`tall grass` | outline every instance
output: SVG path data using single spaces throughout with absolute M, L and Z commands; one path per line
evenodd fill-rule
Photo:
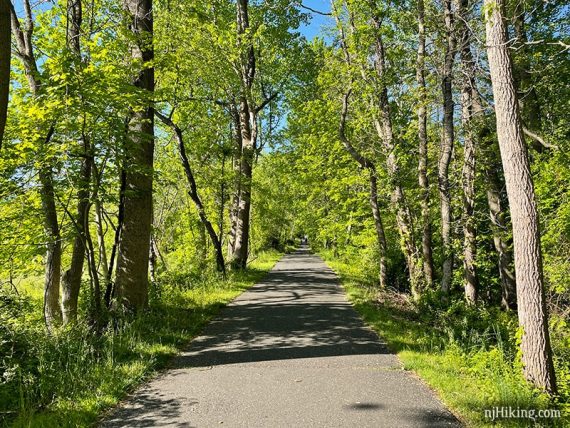
M 4 294 L 0 335 L 0 425 L 22 427 L 71 427 L 93 425 L 104 410 L 114 405 L 130 391 L 162 367 L 178 352 L 179 348 L 196 335 L 218 310 L 249 287 L 259 281 L 281 256 L 275 252 L 261 254 L 244 273 L 232 273 L 225 281 L 216 275 L 205 275 L 191 279 L 180 277 L 175 281 L 167 275 L 152 291 L 150 309 L 136 318 L 95 335 L 84 322 L 48 335 L 41 320 L 41 302 L 33 298 Z

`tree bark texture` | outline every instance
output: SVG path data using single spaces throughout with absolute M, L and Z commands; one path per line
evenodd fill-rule
M 454 13 L 452 7 L 452 0 L 444 0 L 444 21 L 446 37 L 446 43 L 441 85 L 443 101 L 443 126 L 438 165 L 438 183 L 440 199 L 443 260 L 441 289 L 445 293 L 449 292 L 452 280 L 453 256 L 451 230 L 452 215 L 451 200 L 451 191 L 449 181 L 449 168 L 452 158 L 454 139 L 454 106 L 452 88 L 453 69 L 456 50 L 456 45 L 454 25 Z
M 233 269 L 245 269 L 249 253 L 250 212 L 251 208 L 251 193 L 253 166 L 256 144 L 255 126 L 257 119 L 257 112 L 252 101 L 252 88 L 256 72 L 256 59 L 253 45 L 247 34 L 250 27 L 248 6 L 249 0 L 237 0 L 236 4 L 237 10 L 237 25 L 238 41 L 241 52 L 240 58 L 241 90 L 238 109 L 239 130 L 241 142 L 241 149 L 239 153 L 239 192 L 237 196 L 234 216 L 234 226 L 233 245 L 230 263 Z
M 479 282 L 476 266 L 476 222 L 474 217 L 475 207 L 475 183 L 477 147 L 478 143 L 477 120 L 481 115 L 482 111 L 478 97 L 475 78 L 476 65 L 471 50 L 471 36 L 468 24 L 469 20 L 467 12 L 469 4 L 468 0 L 459 0 L 458 6 L 460 37 L 461 70 L 463 75 L 462 86 L 462 117 L 464 144 L 464 154 L 462 170 L 463 208 L 462 224 L 463 234 L 464 295 L 467 302 L 475 305 L 478 296 Z
M 426 43 L 425 30 L 425 9 L 424 0 L 418 0 L 418 45 L 416 67 L 416 79 L 418 84 L 419 94 L 419 103 L 417 112 L 418 120 L 418 138 L 419 148 L 418 179 L 421 192 L 421 210 L 422 244 L 423 268 L 426 285 L 431 286 L 434 281 L 434 269 L 432 245 L 432 231 L 430 215 L 430 198 L 429 183 L 427 171 L 428 163 L 428 145 L 427 122 L 427 100 L 425 70 Z
M 120 304 L 130 310 L 138 311 L 147 305 L 149 280 L 148 275 L 152 212 L 153 159 L 154 143 L 154 109 L 146 104 L 133 109 L 129 123 L 125 151 L 125 162 L 126 184 L 124 198 L 124 221 L 121 232 L 117 262 L 116 285 L 116 296 Z M 135 86 L 150 95 L 154 90 L 154 68 L 147 64 L 155 58 L 152 43 L 153 31 L 152 0 L 126 0 L 125 8 L 131 19 L 130 28 L 136 40 L 130 48 L 133 61 L 142 61 L 143 66 L 133 82 Z
M 527 150 L 524 139 L 505 25 L 503 17 L 504 0 L 485 0 L 486 40 L 495 106 L 498 137 L 513 227 L 514 254 L 517 283 L 518 316 L 522 334 L 521 346 L 523 369 L 526 379 L 535 385 L 551 394 L 556 394 L 556 383 L 550 343 L 543 277 L 538 212 Z
M 49 330 L 58 325 L 61 321 L 62 316 L 59 301 L 60 297 L 61 267 L 62 248 L 60 232 L 55 200 L 52 172 L 49 167 L 43 166 L 39 172 L 41 187 L 40 192 L 41 196 L 42 208 L 44 215 L 44 228 L 48 241 L 46 246 L 45 265 L 44 294 L 44 317 L 46 325 Z M 52 127 L 49 135 L 54 132 Z

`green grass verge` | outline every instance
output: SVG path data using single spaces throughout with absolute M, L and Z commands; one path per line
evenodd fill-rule
M 169 360 L 178 353 L 179 349 L 197 335 L 212 317 L 224 306 L 244 291 L 263 278 L 281 256 L 277 251 L 262 254 L 252 262 L 248 270 L 242 273 L 232 273 L 226 281 L 215 277 L 194 283 L 188 288 L 165 283 L 148 311 L 119 330 L 97 335 L 90 334 L 86 326 L 77 326 L 48 337 L 40 320 L 35 320 L 27 326 L 13 325 L 11 330 L 19 337 L 14 337 L 15 353 L 12 363 L 5 372 L 9 375 L 0 384 L 0 425 L 20 427 L 73 427 L 94 425 L 103 412 L 115 405 L 127 394 L 166 365 Z
M 523 379 L 519 369 L 513 362 L 517 358 L 508 350 L 509 346 L 496 340 L 498 335 L 494 334 L 494 344 L 485 346 L 469 337 L 470 333 L 463 335 L 452 332 L 463 329 L 462 324 L 468 324 L 466 320 L 456 315 L 448 316 L 443 323 L 435 322 L 433 316 L 422 315 L 419 309 L 395 293 L 381 293 L 369 285 L 369 278 L 355 264 L 337 259 L 325 252 L 321 254 L 333 270 L 338 273 L 349 299 L 363 318 L 386 342 L 389 348 L 399 356 L 405 368 L 418 374 L 425 382 L 458 417 L 466 426 L 473 427 L 493 426 L 500 427 L 555 426 L 570 426 L 570 415 L 567 402 L 553 403 L 543 394 L 531 388 Z M 493 421 L 485 417 L 484 409 L 507 406 L 515 409 L 554 409 L 561 410 L 561 418 L 536 419 L 497 419 Z M 497 327 L 491 328 L 499 330 L 498 324 L 508 324 L 511 320 L 497 319 Z M 448 329 L 439 326 L 446 323 L 458 323 Z M 487 340 L 481 334 L 482 341 Z

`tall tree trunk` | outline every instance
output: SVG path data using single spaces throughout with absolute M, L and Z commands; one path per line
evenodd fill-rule
M 237 229 L 237 216 L 241 193 L 241 183 L 242 181 L 241 166 L 242 142 L 240 126 L 239 113 L 236 106 L 232 104 L 231 113 L 233 124 L 233 136 L 234 140 L 232 162 L 234 178 L 234 187 L 229 210 L 230 216 L 230 227 L 228 241 L 228 258 L 231 259 L 234 252 Z
M 454 30 L 454 15 L 452 7 L 452 0 L 444 0 L 444 19 L 446 38 L 445 52 L 441 86 L 443 99 L 443 127 L 438 166 L 438 183 L 440 198 L 443 259 L 441 288 L 444 293 L 448 293 L 451 287 L 453 264 L 453 256 L 451 230 L 452 215 L 451 200 L 451 193 L 449 181 L 449 168 L 453 151 L 454 137 L 454 106 L 452 88 L 453 69 L 456 50 L 456 44 Z
M 241 190 L 236 215 L 236 230 L 232 258 L 231 263 L 233 268 L 242 269 L 246 267 L 248 257 L 251 201 L 252 175 L 255 150 L 255 141 L 251 126 L 251 112 L 247 101 L 244 96 L 240 103 L 240 124 L 242 145 L 240 171 L 241 177 Z
M 513 227 L 514 254 L 517 279 L 517 292 L 519 324 L 523 331 L 521 345 L 523 369 L 525 377 L 536 386 L 554 395 L 557 390 L 550 343 L 543 277 L 539 224 L 535 195 L 527 150 L 524 139 L 508 44 L 503 12 L 504 8 L 504 0 L 484 0 L 488 57 L 494 98 L 497 123 L 497 131 Z
M 252 88 L 256 72 L 256 59 L 253 45 L 248 35 L 250 29 L 248 5 L 248 0 L 236 0 L 238 44 L 241 50 L 240 63 L 241 93 L 239 103 L 239 127 L 241 136 L 240 169 L 240 185 L 239 200 L 236 208 L 235 219 L 235 233 L 231 258 L 231 266 L 236 269 L 242 269 L 246 268 L 249 251 L 250 212 L 251 206 L 251 195 L 253 164 L 256 147 L 256 136 L 254 128 L 257 121 L 257 110 L 252 102 Z
M 45 258 L 44 303 L 44 317 L 48 331 L 61 322 L 61 308 L 59 302 L 61 275 L 61 259 L 62 253 L 61 239 L 55 197 L 52 168 L 48 160 L 44 160 L 39 169 L 40 192 L 42 204 L 44 228 L 47 236 L 47 244 Z M 13 6 L 9 1 L 11 28 L 16 44 L 16 49 L 22 61 L 32 97 L 36 99 L 40 96 L 42 87 L 32 43 L 34 27 L 31 5 L 29 0 L 24 0 L 24 7 L 26 16 L 23 29 L 20 23 Z M 55 132 L 55 128 L 53 124 L 48 127 L 45 139 L 39 143 L 47 146 Z
M 73 244 L 70 268 L 64 272 L 62 279 L 62 306 L 63 320 L 64 324 L 75 322 L 77 318 L 78 299 L 83 271 L 84 260 L 87 254 L 86 239 L 86 235 L 89 225 L 90 196 L 89 187 L 90 183 L 92 158 L 90 152 L 90 145 L 88 137 L 83 135 L 83 158 L 80 173 L 77 196 L 78 200 L 77 211 L 74 222 L 75 236 Z
M 11 44 L 11 35 L 10 0 L 0 0 L 0 149 L 2 148 L 2 144 L 7 117 L 7 112 L 9 96 L 10 78 Z
M 53 185 L 52 170 L 48 167 L 42 166 L 39 172 L 41 187 L 40 191 L 41 197 L 42 207 L 44 214 L 44 228 L 48 239 L 45 258 L 44 302 L 44 318 L 48 329 L 51 330 L 61 322 L 61 310 L 59 302 L 59 298 L 61 275 L 61 261 L 62 253 L 61 238 L 55 201 L 55 194 Z M 48 135 L 51 137 L 53 131 L 53 127 Z
M 400 168 L 393 128 L 386 81 L 387 76 L 386 70 L 385 51 L 381 34 L 381 20 L 374 12 L 372 18 L 375 28 L 375 67 L 379 83 L 378 98 L 373 104 L 380 110 L 374 119 L 374 124 L 378 134 L 383 143 L 385 149 L 387 170 L 392 190 L 392 202 L 397 214 L 396 218 L 403 252 L 405 256 L 409 273 L 409 278 L 412 294 L 415 299 L 419 298 L 425 286 L 425 279 L 422 266 L 423 261 L 415 242 L 413 220 L 411 213 L 400 178 Z
M 418 178 L 421 194 L 422 244 L 423 266 L 426 285 L 431 285 L 434 281 L 434 271 L 432 245 L 432 231 L 430 213 L 430 198 L 429 183 L 427 171 L 428 159 L 427 109 L 427 97 L 425 73 L 426 37 L 425 36 L 425 11 L 424 0 L 418 0 L 418 44 L 416 68 L 416 79 L 419 87 L 418 126 L 419 158 L 418 167 Z
M 125 150 L 125 162 L 126 184 L 124 199 L 124 222 L 122 226 L 117 262 L 116 285 L 116 293 L 119 303 L 130 310 L 139 310 L 147 306 L 149 280 L 148 276 L 152 210 L 153 159 L 154 143 L 154 108 L 146 103 L 138 108 L 134 108 L 128 126 L 128 133 Z M 153 35 L 152 0 L 126 0 L 125 7 L 131 19 L 130 28 L 136 38 L 130 49 L 133 61 L 142 61 L 142 68 L 134 81 L 135 86 L 151 95 L 154 90 L 154 68 L 148 64 L 154 59 Z
M 206 213 L 205 208 L 199 195 L 196 182 L 187 156 L 182 131 L 179 126 L 168 117 L 157 111 L 155 113 L 160 120 L 174 131 L 178 145 L 179 154 L 186 177 L 190 188 L 188 192 L 196 207 L 202 224 L 206 230 L 214 246 L 216 257 L 216 265 L 219 272 L 226 273 L 225 262 L 223 255 L 222 243 L 215 230 Z
M 515 273 L 512 268 L 513 262 L 513 258 L 512 251 L 508 242 L 508 232 L 509 225 L 506 218 L 508 208 L 503 206 L 507 203 L 504 203 L 501 190 L 503 187 L 500 177 L 503 169 L 492 160 L 489 161 L 485 174 L 487 181 L 487 198 L 493 234 L 493 241 L 498 260 L 498 267 L 501 284 L 501 306 L 506 310 L 516 310 L 516 286 Z M 495 150 L 494 146 L 490 149 Z
M 387 244 L 381 215 L 379 207 L 377 183 L 377 173 L 375 167 L 370 170 L 369 182 L 370 180 L 370 204 L 374 221 L 377 241 L 379 252 L 379 259 L 378 263 L 379 269 L 379 284 L 381 288 L 386 288 L 388 281 L 387 275 L 386 252 Z
M 466 301 L 471 304 L 476 303 L 479 286 L 479 282 L 476 267 L 476 224 L 474 216 L 475 208 L 475 178 L 476 170 L 477 120 L 482 115 L 482 109 L 479 105 L 475 79 L 476 64 L 471 51 L 471 37 L 468 24 L 470 21 L 467 12 L 469 4 L 468 0 L 458 0 L 458 12 L 460 19 L 460 45 L 462 72 L 462 119 L 464 139 L 464 158 L 462 170 L 463 208 L 462 224 L 463 228 L 463 254 L 464 276 L 465 280 L 464 291 Z
M 78 189 L 77 196 L 77 211 L 74 222 L 75 228 L 75 236 L 73 244 L 71 264 L 69 269 L 64 272 L 62 279 L 62 311 L 64 324 L 75 322 L 77 318 L 78 299 L 83 271 L 84 260 L 87 254 L 86 237 L 88 226 L 90 203 L 89 199 L 90 195 L 89 187 L 91 179 L 92 163 L 91 143 L 83 128 L 81 154 L 82 161 L 80 171 L 80 176 L 76 185 Z M 82 66 L 80 37 L 82 21 L 82 0 L 69 0 L 67 6 L 67 18 L 68 22 L 67 45 L 74 57 L 76 67 L 81 68 Z M 85 116 L 84 118 L 84 129 L 85 127 Z
M 351 156 L 361 167 L 369 170 L 370 195 L 369 199 L 376 232 L 377 243 L 379 251 L 379 284 L 381 288 L 385 288 L 387 284 L 386 249 L 387 248 L 385 234 L 378 200 L 377 177 L 376 166 L 371 160 L 364 156 L 356 150 L 346 135 L 346 124 L 348 112 L 349 102 L 351 91 L 348 91 L 343 98 L 339 130 L 339 138 L 347 151 Z

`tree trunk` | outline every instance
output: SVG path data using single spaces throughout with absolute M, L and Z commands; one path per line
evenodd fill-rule
M 86 244 L 87 238 L 90 204 L 90 193 L 89 188 L 91 179 L 92 165 L 93 160 L 91 152 L 91 146 L 89 138 L 83 128 L 81 153 L 82 161 L 79 180 L 75 185 L 78 189 L 77 196 L 78 203 L 76 216 L 74 221 L 75 229 L 75 235 L 70 268 L 63 274 L 62 289 L 62 308 L 64 324 L 75 322 L 77 318 L 78 299 L 83 271 L 84 260 L 87 255 L 87 248 Z M 81 68 L 82 66 L 80 38 L 81 34 L 82 14 L 82 5 L 81 0 L 70 0 L 67 5 L 68 32 L 67 37 L 67 44 L 75 59 L 76 67 Z M 83 122 L 85 128 L 85 116 Z
M 219 272 L 226 274 L 225 263 L 221 241 L 216 232 L 206 213 L 205 208 L 198 193 L 197 186 L 188 158 L 186 152 L 182 131 L 178 125 L 169 118 L 157 111 L 155 113 L 160 120 L 174 131 L 178 145 L 179 154 L 189 187 L 189 195 L 193 201 L 197 209 L 202 224 L 206 230 L 214 246 L 216 257 L 216 265 Z M 206 248 L 204 244 L 204 249 Z
M 503 172 L 500 166 L 491 161 L 486 169 L 487 189 L 487 197 L 493 234 L 493 240 L 498 259 L 498 267 L 501 284 L 501 306 L 506 310 L 516 310 L 516 285 L 515 274 L 512 268 L 513 262 L 513 257 L 511 249 L 508 243 L 507 232 L 509 225 L 506 219 L 507 207 L 503 207 L 503 199 L 501 190 L 503 186 L 499 174 Z
M 88 270 L 93 287 L 93 297 L 92 295 L 93 302 L 91 320 L 95 325 L 99 325 L 101 314 L 101 289 L 100 280 L 97 267 L 93 242 L 89 228 L 85 228 L 85 239 L 86 255 L 88 263 Z
M 97 233 L 98 255 L 98 265 L 101 272 L 101 276 L 103 279 L 103 287 L 106 291 L 110 281 L 109 277 L 108 260 L 105 241 L 105 232 L 103 226 L 104 222 L 103 215 L 103 208 L 102 204 L 100 200 L 95 197 L 98 195 L 94 195 L 95 199 L 95 221 Z
M 150 253 L 149 254 L 149 270 L 151 283 L 154 287 L 157 281 L 156 277 L 157 267 L 157 254 L 155 250 L 154 241 L 153 243 L 154 239 L 151 235 L 151 243 L 149 249 Z
M 474 216 L 475 208 L 475 177 L 476 171 L 477 119 L 481 117 L 482 110 L 479 103 L 475 79 L 476 64 L 471 51 L 471 37 L 468 23 L 470 22 L 467 13 L 469 4 L 468 0 L 459 0 L 458 5 L 458 12 L 460 19 L 460 48 L 463 80 L 462 85 L 462 118 L 464 142 L 464 158 L 462 170 L 463 208 L 462 224 L 463 228 L 463 254 L 464 276 L 465 280 L 464 291 L 466 301 L 471 304 L 475 304 L 478 296 L 479 282 L 476 267 L 476 224 Z
M 383 143 L 385 149 L 387 170 L 392 190 L 392 203 L 396 211 L 396 217 L 401 243 L 402 250 L 405 256 L 409 273 L 409 278 L 412 295 L 415 299 L 419 298 L 425 286 L 422 258 L 415 243 L 413 220 L 411 213 L 400 178 L 400 168 L 396 150 L 396 144 L 393 131 L 391 114 L 386 83 L 386 73 L 385 52 L 381 32 L 381 20 L 373 13 L 373 20 L 376 32 L 375 37 L 375 67 L 379 83 L 378 98 L 374 103 L 380 111 L 374 119 L 374 124 L 378 134 Z
M 53 184 L 52 172 L 49 168 L 44 166 L 40 170 L 39 174 L 41 186 L 40 192 L 41 196 L 42 207 L 44 214 L 44 228 L 48 239 L 45 258 L 44 304 L 44 317 L 48 330 L 51 330 L 61 322 L 61 310 L 59 302 L 59 298 L 61 275 L 61 263 L 62 251 L 60 231 L 55 201 L 55 195 Z M 53 134 L 53 127 L 49 135 Z
M 529 161 L 523 133 L 505 25 L 503 17 L 504 0 L 485 0 L 486 39 L 497 123 L 497 131 L 513 227 L 514 254 L 517 279 L 517 292 L 519 324 L 523 331 L 521 345 L 523 369 L 526 379 L 538 387 L 551 394 L 555 394 L 557 390 L 550 343 L 543 277 L 539 224 L 535 195 Z
M 133 109 L 129 123 L 125 151 L 126 158 L 125 162 L 126 184 L 124 199 L 124 222 L 122 226 L 117 263 L 116 286 L 116 295 L 120 304 L 130 310 L 139 311 L 147 305 L 149 280 L 148 276 L 152 210 L 153 158 L 154 144 L 154 109 L 146 103 Z M 153 29 L 152 0 L 127 0 L 125 4 L 127 12 L 131 18 L 130 29 L 135 37 L 135 41 L 131 46 L 132 61 L 142 61 L 142 67 L 133 83 L 136 87 L 151 94 L 154 90 L 154 68 L 147 64 L 155 58 L 152 43 Z
M 233 122 L 234 145 L 233 150 L 232 162 L 234 177 L 234 189 L 231 201 L 230 210 L 230 228 L 228 240 L 228 258 L 231 259 L 234 252 L 237 229 L 237 216 L 241 193 L 241 183 L 242 179 L 241 168 L 242 143 L 240 126 L 239 113 L 236 107 L 232 105 L 232 109 L 231 113 Z
M 236 215 L 236 230 L 231 264 L 234 269 L 245 269 L 248 257 L 250 221 L 251 197 L 252 179 L 253 165 L 255 150 L 255 142 L 250 120 L 252 115 L 247 101 L 244 96 L 240 103 L 240 124 L 242 145 L 240 171 L 241 177 L 240 181 L 241 189 Z
M 61 308 L 59 302 L 61 275 L 61 258 L 62 254 L 61 239 L 55 197 L 52 168 L 48 160 L 44 160 L 39 169 L 40 193 L 42 203 L 44 228 L 47 236 L 47 245 L 45 259 L 44 304 L 44 317 L 48 331 L 61 322 Z M 11 2 L 9 2 L 11 27 L 16 44 L 17 51 L 22 61 L 32 97 L 37 99 L 40 95 L 42 85 L 32 44 L 34 27 L 31 6 L 29 0 L 24 0 L 24 7 L 26 15 L 24 28 L 22 28 Z M 51 124 L 42 143 L 48 145 L 55 131 L 54 125 Z
M 451 287 L 453 264 L 453 255 L 451 233 L 451 221 L 452 217 L 450 184 L 449 183 L 449 168 L 453 152 L 454 134 L 454 106 L 452 88 L 452 83 L 454 60 L 456 49 L 456 44 L 454 30 L 454 17 L 452 7 L 452 0 L 444 0 L 444 20 L 446 36 L 446 41 L 444 63 L 442 75 L 443 117 L 443 131 L 441 141 L 438 168 L 438 183 L 440 198 L 443 259 L 442 277 L 441 288 L 444 293 L 448 293 Z
M 379 284 L 381 288 L 385 288 L 388 285 L 386 259 L 386 250 L 387 246 L 385 234 L 378 201 L 377 178 L 376 168 L 370 168 L 370 204 L 374 221 L 379 252 Z
M 343 98 L 342 108 L 339 129 L 339 138 L 353 159 L 363 168 L 368 169 L 370 174 L 369 178 L 370 186 L 370 204 L 374 221 L 379 252 L 379 284 L 381 288 L 385 288 L 387 284 L 386 249 L 386 239 L 378 201 L 377 178 L 377 174 L 375 164 L 356 150 L 346 135 L 346 123 L 348 112 L 348 108 L 351 91 L 348 91 Z
M 242 269 L 246 268 L 249 251 L 249 242 L 250 220 L 252 178 L 254 156 L 256 148 L 256 140 L 255 125 L 257 121 L 257 111 L 252 102 L 252 88 L 256 71 L 256 59 L 253 44 L 245 38 L 250 29 L 248 7 L 248 0 L 238 0 L 236 4 L 237 10 L 237 21 L 238 43 L 241 50 L 240 61 L 240 76 L 242 85 L 239 106 L 239 127 L 241 139 L 240 168 L 240 186 L 239 199 L 235 214 L 235 232 L 231 257 L 231 266 L 235 269 Z
M 84 149 L 79 181 L 77 184 L 78 189 L 77 196 L 78 200 L 77 211 L 74 222 L 75 235 L 72 252 L 72 257 L 70 267 L 63 275 L 62 288 L 62 303 L 63 321 L 65 325 L 76 321 L 77 315 L 78 299 L 83 271 L 84 260 L 87 254 L 86 239 L 86 235 L 89 225 L 90 196 L 89 187 L 91 175 L 91 167 L 92 159 L 89 152 L 90 148 L 90 144 L 88 138 L 84 135 Z
M 429 183 L 427 171 L 428 159 L 427 111 L 427 99 L 425 73 L 425 60 L 426 50 L 425 27 L 425 13 L 424 0 L 418 0 L 418 46 L 416 67 L 416 77 L 419 89 L 418 124 L 419 157 L 418 168 L 418 179 L 421 192 L 422 245 L 423 265 L 425 281 L 428 286 L 433 284 L 434 280 L 433 252 L 432 251 L 432 232 L 430 214 L 430 198 Z
M 2 148 L 2 144 L 7 117 L 7 112 L 9 96 L 10 78 L 11 44 L 11 33 L 10 0 L 0 0 L 0 149 Z

